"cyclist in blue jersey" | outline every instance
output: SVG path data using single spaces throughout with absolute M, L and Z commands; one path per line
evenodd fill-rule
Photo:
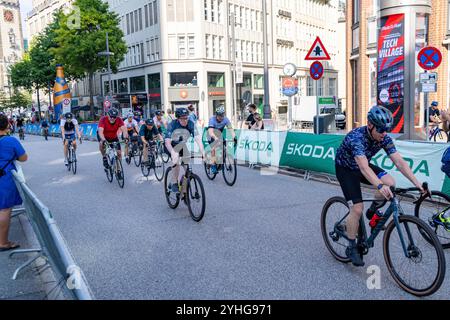
M 229 129 L 233 140 L 236 142 L 236 136 L 230 120 L 225 116 L 225 107 L 222 105 L 217 108 L 214 116 L 210 118 L 208 126 L 208 141 L 210 145 L 217 141 L 222 141 L 222 133 L 225 128 Z M 211 173 L 216 175 L 217 171 L 216 149 L 218 144 L 216 144 L 212 147 L 211 154 Z
M 197 144 L 203 157 L 204 157 L 204 149 L 201 135 L 197 132 L 195 124 L 187 118 L 190 116 L 187 108 L 180 108 L 176 110 L 175 115 L 177 119 L 171 122 L 168 127 L 165 137 L 165 146 L 168 152 L 171 156 L 172 162 L 176 165 L 173 170 L 172 180 L 169 186 L 172 192 L 179 193 L 178 182 L 180 168 L 179 157 L 185 156 L 182 151 L 187 150 L 186 144 L 189 138 L 192 136 Z
M 348 257 L 355 266 L 363 266 L 364 262 L 356 246 L 356 236 L 359 226 L 359 222 L 364 209 L 361 187 L 360 183 L 374 186 L 378 191 L 374 198 L 379 200 L 373 202 L 366 214 L 372 228 L 376 225 L 382 214 L 378 210 L 382 205 L 385 199 L 389 199 L 393 197 L 390 187 L 395 185 L 395 179 L 382 169 L 369 162 L 382 148 L 401 173 L 424 193 L 422 185 L 414 175 L 408 164 L 402 157 L 397 150 L 392 139 L 386 134 L 391 130 L 393 123 L 393 118 L 390 111 L 380 106 L 375 106 L 368 112 L 368 125 L 352 130 L 344 139 L 337 151 L 335 163 L 336 175 L 346 199 L 350 206 L 350 213 L 346 220 L 347 235 L 350 240 L 346 253 Z

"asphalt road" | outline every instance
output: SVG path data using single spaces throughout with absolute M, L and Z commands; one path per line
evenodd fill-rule
M 332 184 L 310 181 L 284 175 L 261 175 L 259 171 L 239 166 L 237 184 L 229 188 L 220 176 L 213 182 L 208 181 L 201 166 L 194 166 L 194 171 L 201 176 L 206 189 L 207 207 L 204 219 L 198 224 L 190 218 L 187 207 L 183 204 L 175 211 L 167 206 L 162 184 L 153 178 L 145 179 L 134 165 L 125 167 L 126 182 L 123 190 L 115 183 L 109 184 L 104 173 L 96 143 L 85 141 L 78 150 L 78 175 L 67 172 L 64 166 L 61 140 L 55 138 L 45 141 L 41 137 L 27 136 L 23 144 L 30 157 L 23 167 L 30 187 L 51 210 L 64 235 L 75 258 L 83 270 L 97 299 L 344 299 L 416 299 L 397 286 L 387 270 L 381 249 L 382 237 L 378 238 L 375 246 L 365 258 L 366 267 L 358 268 L 336 261 L 325 248 L 320 229 L 320 215 L 323 204 L 332 196 L 341 194 L 340 188 Z M 380 289 L 368 289 L 368 267 L 374 265 L 380 268 Z M 448 299 L 450 281 L 448 273 L 441 290 L 427 299 Z M 450 262 L 450 254 L 446 252 L 447 266 Z

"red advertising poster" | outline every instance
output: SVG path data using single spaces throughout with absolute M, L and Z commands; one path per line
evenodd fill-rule
M 378 42 L 378 65 L 377 84 L 378 104 L 383 106 L 390 110 L 394 117 L 394 126 L 391 133 L 404 133 L 404 39 L 404 14 L 391 15 L 380 19 L 380 28 Z

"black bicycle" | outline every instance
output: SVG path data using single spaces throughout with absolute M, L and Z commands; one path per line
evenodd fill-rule
M 139 167 L 141 163 L 140 155 L 141 156 L 140 151 L 138 140 L 139 139 L 133 138 L 128 142 L 128 153 L 126 157 L 126 162 L 129 166 L 131 164 L 131 160 L 132 158 L 134 162 L 137 167 Z
M 73 171 L 71 172 L 75 175 L 77 172 L 77 160 L 76 151 L 73 144 L 74 139 L 69 139 L 67 140 L 68 146 L 67 144 L 68 152 L 67 164 L 66 166 L 68 171 Z M 80 143 L 81 145 L 82 141 L 80 138 Z
M 229 140 L 223 140 L 223 146 L 220 151 L 222 154 L 222 162 L 217 164 L 216 163 L 217 171 L 212 173 L 212 164 L 205 161 L 204 166 L 206 174 L 209 180 L 214 180 L 218 173 L 218 172 L 222 171 L 223 176 L 225 181 L 227 185 L 232 186 L 235 184 L 237 177 L 237 161 L 234 156 L 236 149 L 237 144 L 236 140 L 227 141 Z M 232 147 L 234 152 L 230 154 L 228 147 L 230 147 Z M 230 143 L 233 145 L 231 146 Z
M 166 164 L 168 163 L 171 158 L 169 154 L 165 151 L 164 145 L 164 141 L 158 141 L 157 144 L 157 151 L 159 155 L 160 153 L 163 162 Z
M 141 170 L 144 177 L 148 177 L 153 168 L 155 176 L 158 181 L 162 181 L 164 177 L 164 163 L 161 154 L 157 152 L 157 146 L 156 142 L 150 142 L 147 146 L 143 146 L 148 148 L 148 162 L 141 161 Z
M 357 238 L 357 244 L 361 257 L 367 254 L 370 248 L 374 247 L 374 241 L 391 216 L 394 216 L 385 229 L 383 241 L 384 258 L 388 269 L 395 282 L 405 291 L 416 296 L 429 296 L 438 290 L 442 284 L 445 276 L 446 264 L 443 249 L 436 235 L 427 224 L 415 216 L 405 215 L 398 199 L 397 195 L 419 190 L 417 188 L 401 189 L 392 189 L 394 196 L 390 201 L 389 206 L 368 238 L 363 216 L 361 218 Z M 349 263 L 350 261 L 345 252 L 349 241 L 346 231 L 346 219 L 350 212 L 348 203 L 341 197 L 333 197 L 326 202 L 323 208 L 321 216 L 321 230 L 326 246 L 335 259 L 344 263 Z M 411 275 L 409 270 L 416 270 L 420 273 Z M 374 200 L 365 200 L 365 202 Z
M 106 155 L 108 163 L 108 168 L 105 168 L 105 172 L 108 180 L 111 184 L 115 176 L 120 188 L 124 188 L 124 184 L 125 180 L 123 168 L 121 159 L 117 156 L 118 148 L 120 142 L 114 142 L 110 143 L 108 142 L 104 142 L 106 145 Z
M 48 127 L 44 128 L 43 129 L 43 135 L 46 141 L 48 140 L 48 135 L 49 131 Z
M 24 140 L 25 138 L 25 133 L 23 127 L 19 127 L 18 134 L 19 132 L 19 138 L 20 140 Z
M 183 162 L 182 161 L 181 166 L 184 170 L 184 174 L 181 181 L 178 183 L 179 192 L 177 193 L 172 192 L 170 186 L 171 172 L 175 167 L 176 165 L 168 167 L 165 173 L 164 182 L 164 190 L 168 204 L 171 209 L 175 209 L 179 206 L 180 200 L 183 200 L 187 206 L 192 219 L 197 222 L 201 221 L 204 215 L 206 206 L 205 192 L 204 189 L 203 184 L 199 176 L 193 173 L 190 165 Z M 191 160 L 195 157 L 191 156 Z
M 438 216 L 442 213 L 446 213 L 450 212 L 450 196 L 442 192 L 438 191 L 432 191 L 429 193 L 421 196 L 415 203 L 415 216 L 421 219 L 427 223 L 436 234 L 438 238 L 444 249 L 450 248 L 450 232 L 446 230 L 442 223 L 439 221 Z

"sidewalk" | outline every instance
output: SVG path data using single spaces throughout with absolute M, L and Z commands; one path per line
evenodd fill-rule
M 34 254 L 20 254 L 9 258 L 10 251 L 0 252 L 0 300 L 42 300 L 46 299 L 45 287 L 40 275 L 36 272 L 36 264 L 26 268 L 19 274 L 17 280 L 12 280 L 12 276 L 17 267 L 28 260 Z M 27 221 L 25 216 L 12 218 L 10 229 L 10 240 L 19 242 L 21 245 L 21 249 L 30 248 L 31 246 L 27 240 L 24 229 L 26 229 L 28 221 Z M 39 265 L 43 264 L 43 259 L 37 259 Z M 31 226 L 30 231 L 32 232 Z

